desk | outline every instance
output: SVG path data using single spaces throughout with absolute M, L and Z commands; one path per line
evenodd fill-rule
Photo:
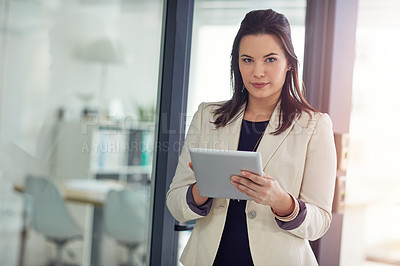
M 102 221 L 96 221 L 93 217 L 97 212 L 97 216 L 102 216 L 102 208 L 106 199 L 108 191 L 113 190 L 121 190 L 128 187 L 128 184 L 119 182 L 114 180 L 88 180 L 81 179 L 77 180 L 70 180 L 64 183 L 58 184 L 57 185 L 65 200 L 72 202 L 88 204 L 96 208 L 91 208 L 91 216 L 90 221 L 86 225 L 90 224 L 90 230 L 84 230 L 84 251 L 84 265 L 95 265 L 98 260 L 99 251 L 102 238 L 101 233 L 103 229 Z M 20 260 L 19 265 L 23 265 L 23 257 L 27 232 L 27 228 L 24 227 L 21 234 Z M 23 193 L 25 189 L 23 184 L 14 184 L 14 190 Z
M 122 183 L 111 180 L 80 180 L 71 180 L 59 185 L 62 194 L 67 201 L 75 202 L 80 203 L 91 204 L 97 207 L 103 207 L 108 191 L 112 189 L 120 190 L 126 188 L 127 188 L 127 184 Z M 14 190 L 20 192 L 24 192 L 24 185 L 20 184 L 14 184 Z
M 378 245 L 371 248 L 367 251 L 366 258 L 367 261 L 371 261 L 375 262 L 384 263 L 390 265 L 400 265 L 400 240 L 397 241 L 389 242 Z

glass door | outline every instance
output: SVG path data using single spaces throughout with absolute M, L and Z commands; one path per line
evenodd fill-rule
M 6 0 L 0 3 L 0 168 L 1 206 L 8 206 L 9 219 L 0 219 L 0 228 L 15 228 L 12 234 L 0 229 L 0 265 L 46 265 L 57 260 L 56 245 L 49 234 L 63 234 L 62 228 L 55 227 L 54 232 L 49 233 L 49 226 L 40 224 L 34 213 L 41 207 L 34 204 L 35 196 L 26 193 L 26 178 L 43 179 L 57 186 L 67 207 L 68 214 L 81 231 L 75 231 L 81 237 L 75 241 L 68 241 L 62 249 L 62 262 L 74 265 L 118 265 L 133 260 L 136 265 L 143 265 L 149 254 L 148 245 L 151 189 L 156 112 L 164 0 L 110 1 L 84 0 L 62 1 L 56 0 L 28 1 Z M 107 194 L 112 190 L 132 193 L 128 196 L 120 194 L 121 213 L 110 213 L 105 209 L 112 204 Z M 123 216 L 122 206 L 134 206 L 139 199 L 144 203 L 130 216 Z M 130 222 L 140 224 L 134 231 L 122 228 Z M 25 204 L 9 205 L 16 199 Z M 57 223 L 58 216 L 48 222 Z M 5 244 L 14 239 L 15 245 Z
M 247 12 L 257 9 L 266 9 L 271 8 L 278 12 L 285 14 L 291 24 L 293 44 L 300 63 L 303 63 L 305 26 L 306 4 L 306 0 L 298 0 L 278 1 L 274 0 L 266 1 L 247 1 L 249 0 L 227 1 L 223 0 L 215 1 L 196 0 L 194 7 L 192 43 L 189 85 L 187 110 L 186 125 L 187 130 L 200 102 L 206 102 L 228 100 L 232 96 L 230 84 L 230 55 L 234 38 L 239 28 L 241 21 Z M 178 259 L 190 236 L 191 230 L 179 232 L 178 253 Z M 300 65 L 300 77 L 302 77 L 302 65 Z M 181 265 L 179 261 L 177 265 Z

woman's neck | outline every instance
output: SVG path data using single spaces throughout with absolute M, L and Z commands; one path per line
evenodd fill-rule
M 269 102 L 264 100 L 253 99 L 249 99 L 244 115 L 244 119 L 250 121 L 257 122 L 262 121 L 266 121 L 270 120 L 270 118 L 275 108 L 278 101 Z

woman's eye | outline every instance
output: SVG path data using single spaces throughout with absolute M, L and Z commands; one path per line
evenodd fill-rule
M 277 60 L 275 59 L 277 58 L 267 58 L 266 61 L 267 63 L 271 63 Z
M 248 58 L 245 58 L 241 60 L 245 63 L 249 63 L 252 62 L 252 59 Z

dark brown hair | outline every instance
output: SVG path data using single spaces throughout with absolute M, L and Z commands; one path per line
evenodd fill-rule
M 301 115 L 302 111 L 309 113 L 316 110 L 309 105 L 302 94 L 299 84 L 298 75 L 298 60 L 293 47 L 289 22 L 285 16 L 270 9 L 266 10 L 257 10 L 247 13 L 234 40 L 231 55 L 231 80 L 233 91 L 232 99 L 222 104 L 218 105 L 218 108 L 214 112 L 215 121 L 213 122 L 217 128 L 222 127 L 233 121 L 244 104 L 247 104 L 248 98 L 248 91 L 245 89 L 239 68 L 239 48 L 241 40 L 244 36 L 262 34 L 271 34 L 276 37 L 285 53 L 285 56 L 291 69 L 287 71 L 285 80 L 280 97 L 281 103 L 279 126 L 273 134 L 278 135 L 290 126 L 295 117 Z

